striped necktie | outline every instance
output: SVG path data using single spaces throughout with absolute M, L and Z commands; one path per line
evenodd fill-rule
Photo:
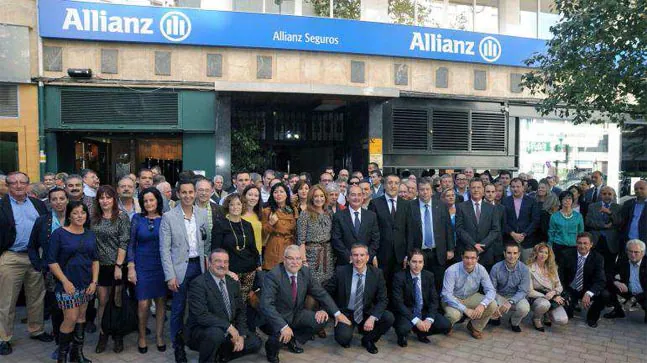
M 355 298 L 353 305 L 354 315 L 354 321 L 359 325 L 363 319 L 363 298 L 364 288 L 362 279 L 363 275 L 358 273 L 357 276 L 358 278 L 355 293 Z
M 578 256 L 578 260 L 576 274 L 574 283 L 574 287 L 577 292 L 581 291 L 583 287 L 583 271 L 585 260 L 586 259 L 582 256 Z

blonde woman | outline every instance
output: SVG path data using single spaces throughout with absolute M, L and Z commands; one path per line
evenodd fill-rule
M 307 210 L 301 212 L 297 222 L 297 245 L 299 245 L 303 260 L 305 265 L 311 269 L 314 279 L 323 284 L 333 275 L 335 265 L 333 258 L 333 250 L 330 242 L 332 226 L 332 218 L 326 207 L 328 204 L 328 195 L 322 185 L 318 184 L 310 188 L 307 198 Z
M 545 332 L 544 325 L 551 326 L 551 321 L 564 326 L 568 321 L 568 317 L 564 308 L 565 300 L 561 295 L 563 290 L 558 274 L 558 270 L 553 251 L 547 244 L 542 242 L 538 244 L 534 247 L 531 255 L 527 262 L 530 271 L 531 281 L 528 297 L 531 303 L 531 309 L 533 313 L 533 324 L 535 329 L 541 332 Z

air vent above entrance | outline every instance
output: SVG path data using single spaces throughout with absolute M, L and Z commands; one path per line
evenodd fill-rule
M 433 109 L 433 133 L 432 150 L 468 151 L 469 143 L 469 111 L 454 111 Z
M 428 150 L 428 110 L 424 109 L 393 108 L 393 138 L 392 147 L 396 150 Z

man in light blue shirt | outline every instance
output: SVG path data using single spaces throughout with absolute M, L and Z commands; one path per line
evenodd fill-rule
M 530 284 L 530 273 L 525 264 L 519 262 L 520 252 L 520 245 L 514 242 L 508 242 L 505 247 L 505 259 L 495 264 L 490 273 L 491 280 L 496 292 L 496 301 L 499 307 L 489 322 L 496 326 L 500 325 L 500 318 L 509 311 L 511 312 L 510 321 L 512 331 L 519 333 L 521 330 L 519 325 L 522 320 L 530 311 L 530 305 L 526 298 L 529 292 Z
M 614 310 L 604 315 L 604 317 L 609 319 L 626 317 L 622 306 L 618 300 L 618 295 L 626 299 L 629 308 L 635 303 L 641 306 L 645 312 L 644 322 L 647 323 L 647 257 L 645 257 L 645 243 L 639 239 L 634 239 L 627 242 L 626 249 L 626 258 L 621 258 L 616 265 L 614 275 L 620 276 L 610 287 L 610 291 L 613 295 L 611 300 Z
M 451 265 L 445 272 L 442 293 L 442 305 L 445 310 L 445 316 L 452 325 L 459 321 L 464 314 L 470 320 L 466 328 L 474 338 L 479 339 L 483 337 L 483 330 L 490 318 L 497 310 L 496 293 L 486 269 L 478 263 L 478 253 L 472 246 L 466 246 L 462 255 L 462 262 Z M 484 290 L 485 296 L 479 293 L 480 286 Z

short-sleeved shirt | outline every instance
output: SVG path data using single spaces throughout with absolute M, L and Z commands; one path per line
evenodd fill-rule
M 75 234 L 70 232 L 63 228 L 59 228 L 51 234 L 47 256 L 46 255 L 48 264 L 58 263 L 67 279 L 70 280 L 77 289 L 82 289 L 87 287 L 92 280 L 92 265 L 93 261 L 98 261 L 98 257 L 96 249 L 96 237 L 93 231 L 87 229 L 81 234 Z M 62 283 L 57 280 L 56 291 L 61 292 L 63 291 Z

